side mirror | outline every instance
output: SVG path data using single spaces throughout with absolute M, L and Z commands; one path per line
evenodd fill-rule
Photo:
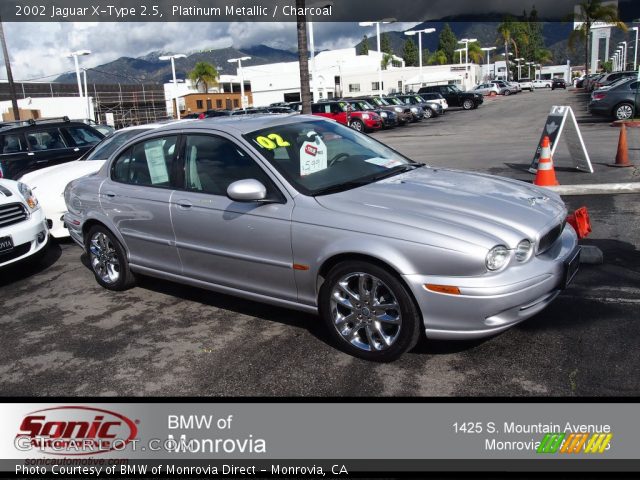
M 247 202 L 265 200 L 267 193 L 266 187 L 260 182 L 254 179 L 243 179 L 230 184 L 227 189 L 227 196 L 234 201 Z

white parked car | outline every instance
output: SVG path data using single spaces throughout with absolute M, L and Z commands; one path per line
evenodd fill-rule
M 28 185 L 37 194 L 40 201 L 50 228 L 50 234 L 55 238 L 69 237 L 69 231 L 65 228 L 62 218 L 66 210 L 64 199 L 64 189 L 69 182 L 76 179 L 99 171 L 107 158 L 118 148 L 132 138 L 144 132 L 163 125 L 161 123 L 129 127 L 119 130 L 99 143 L 90 151 L 78 160 L 34 171 L 23 176 L 18 180 Z
M 518 81 L 519 87 L 520 85 L 521 90 L 528 90 L 533 93 L 534 89 L 534 88 L 532 80 L 528 78 L 523 78 Z
M 502 93 L 502 89 L 494 83 L 483 83 L 485 84 L 480 84 L 476 86 L 472 89 L 470 91 L 475 93 L 479 93 L 485 96 L 498 95 Z
M 39 253 L 43 252 L 48 240 L 48 230 L 43 211 L 34 195 L 27 185 L 13 180 L 0 179 L 0 268 L 33 256 Z
M 538 80 L 533 80 L 532 83 L 534 88 L 551 88 L 552 84 L 552 80 L 536 79 Z

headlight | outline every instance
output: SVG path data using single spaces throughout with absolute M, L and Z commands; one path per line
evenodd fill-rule
M 532 251 L 532 245 L 530 241 L 525 239 L 520 242 L 517 246 L 515 252 L 515 257 L 517 261 L 522 262 L 528 260 Z
M 395 112 L 400 113 L 404 112 L 403 111 L 403 109 L 399 107 L 396 107 L 394 108 Z
M 363 115 L 362 113 L 362 118 L 365 119 L 369 119 L 370 117 L 370 115 L 366 113 L 364 113 Z
M 18 187 L 19 192 L 22 196 L 30 209 L 35 210 L 38 206 L 38 202 L 36 198 L 33 194 L 31 190 L 26 184 L 19 182 Z
M 410 109 L 412 113 L 418 113 L 418 109 L 415 107 L 411 107 Z
M 486 257 L 486 265 L 487 269 L 491 271 L 495 271 L 501 269 L 507 262 L 509 258 L 509 251 L 506 247 L 502 245 L 498 245 L 489 251 Z
M 381 111 L 380 114 L 381 117 L 386 118 L 387 118 L 388 115 L 387 114 L 385 111 Z

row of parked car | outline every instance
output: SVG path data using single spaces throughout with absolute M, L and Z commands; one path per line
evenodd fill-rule
M 637 72 L 616 72 L 615 79 L 611 79 L 612 74 L 584 79 L 583 85 L 588 84 L 584 88 L 591 91 L 589 99 L 588 110 L 592 114 L 611 118 L 615 120 L 628 120 L 634 118 L 640 106 L 639 98 L 640 90 L 640 85 Z
M 506 96 L 519 93 L 524 90 L 532 92 L 538 88 L 548 88 L 554 90 L 559 88 L 566 89 L 566 82 L 561 78 L 547 79 L 549 80 L 541 79 L 532 80 L 527 78 L 523 78 L 518 81 L 512 81 L 494 80 L 477 85 L 470 91 L 487 96 L 503 95 Z

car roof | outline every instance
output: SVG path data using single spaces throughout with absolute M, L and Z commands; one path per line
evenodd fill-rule
M 306 115 L 300 115 L 296 113 L 284 113 L 280 114 L 266 113 L 258 113 L 233 116 L 214 117 L 184 122 L 179 127 L 185 131 L 192 130 L 201 130 L 205 129 L 234 131 L 239 134 L 244 134 L 266 128 L 296 123 L 304 120 L 309 121 L 327 121 L 318 116 Z M 177 121 L 154 130 L 155 133 L 165 130 L 171 130 L 175 129 Z
M 50 121 L 45 123 L 41 123 L 29 124 L 27 120 L 23 121 L 19 121 L 19 123 L 4 123 L 0 122 L 0 133 L 4 133 L 8 131 L 11 131 L 19 129 L 34 129 L 37 127 L 46 128 L 50 127 L 71 126 L 82 126 L 86 127 L 95 128 L 94 127 L 83 122 L 75 121 Z

